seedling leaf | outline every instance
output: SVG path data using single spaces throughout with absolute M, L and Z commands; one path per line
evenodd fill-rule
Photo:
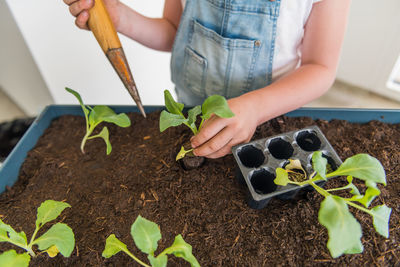
M 219 95 L 212 95 L 206 99 L 202 105 L 202 118 L 205 120 L 211 117 L 212 114 L 216 114 L 218 116 L 222 118 L 229 118 L 234 116 L 235 114 L 231 111 L 227 102 L 225 98 Z
M 169 254 L 173 254 L 174 256 L 179 257 L 184 259 L 191 264 L 192 267 L 200 267 L 200 266 L 196 258 L 193 256 L 192 251 L 192 246 L 184 241 L 184 240 L 180 234 L 175 237 L 175 239 L 173 243 L 170 247 L 165 249 L 163 253 Z
M 74 95 L 76 97 L 80 104 L 85 115 L 86 116 L 88 116 L 89 112 L 89 111 L 83 103 L 82 99 L 79 93 L 75 91 L 72 89 L 66 87 L 65 89 L 70 93 Z
M 103 127 L 102 131 L 97 135 L 102 138 L 104 141 L 106 145 L 106 154 L 109 155 L 111 153 L 112 149 L 111 142 L 110 144 L 109 137 L 109 132 L 107 127 Z
M 318 217 L 320 223 L 327 228 L 329 236 L 327 246 L 333 258 L 338 257 L 344 253 L 349 254 L 361 253 L 363 250 L 361 239 L 362 233 L 360 224 L 357 221 L 349 211 L 346 202 L 341 198 L 333 195 L 329 195 L 322 201 L 319 212 Z
M 389 237 L 389 222 L 390 216 L 392 209 L 388 207 L 385 205 L 381 205 L 373 208 L 371 210 L 373 217 L 373 224 L 376 231 L 381 235 L 387 238 Z
M 376 197 L 380 195 L 380 190 L 376 187 L 368 187 L 365 192 L 364 196 L 361 198 L 355 200 L 363 205 L 368 208 L 369 206 Z
M 58 223 L 53 225 L 50 229 L 41 236 L 34 241 L 33 243 L 38 245 L 40 250 L 46 250 L 55 245 L 59 251 L 63 256 L 68 257 L 70 256 L 74 248 L 75 244 L 75 240 L 73 232 L 71 228 L 67 225 L 63 223 Z
M 56 256 L 59 252 L 58 248 L 56 248 L 58 247 L 54 245 L 52 246 L 46 250 L 45 251 L 49 256 L 50 257 L 52 258 Z
M 386 185 L 385 171 L 384 171 L 383 167 L 379 161 L 375 158 L 367 154 L 358 154 L 345 160 L 343 164 L 341 164 L 337 170 L 327 174 L 327 177 L 340 176 L 345 175 L 349 175 L 365 181 L 375 182 L 376 183 L 380 183 Z
M 195 123 L 198 115 L 201 114 L 201 107 L 202 106 L 198 105 L 188 111 L 188 123 L 192 128 L 196 128 L 196 127 Z
M 170 113 L 164 110 L 163 110 L 160 115 L 160 132 L 162 132 L 168 128 L 170 127 L 177 126 L 178 126 L 188 121 L 189 120 L 182 116 L 184 115 L 179 115 Z
M 175 102 L 171 94 L 168 90 L 164 90 L 164 95 L 165 105 L 167 109 L 170 113 L 178 115 L 182 115 L 182 111 L 184 107 L 184 104 Z
M 148 258 L 152 267 L 163 267 L 167 266 L 167 263 L 168 259 L 167 255 L 160 255 L 156 257 L 155 258 L 152 254 L 148 255 Z
M 278 185 L 285 186 L 290 182 L 287 171 L 282 168 L 277 168 L 276 171 L 276 178 L 274 179 L 274 183 Z
M 68 203 L 52 200 L 46 200 L 41 204 L 37 210 L 36 228 L 37 227 L 41 227 L 46 223 L 51 221 L 57 218 L 65 208 L 71 207 Z
M 91 112 L 91 115 L 93 112 L 93 119 L 94 123 L 99 123 L 103 121 L 110 122 L 108 123 L 113 123 L 120 127 L 128 127 L 132 124 L 129 118 L 125 113 L 117 114 L 110 108 L 107 106 L 101 105 L 97 105 L 99 106 L 95 106 Z
M 179 161 L 177 160 L 181 159 L 186 156 L 186 154 L 190 153 L 194 150 L 193 149 L 185 150 L 184 146 L 182 146 L 176 157 L 176 161 Z
M 322 152 L 321 151 L 317 151 L 313 153 L 312 158 L 312 163 L 314 171 L 316 171 L 325 181 L 326 179 L 326 173 L 327 159 L 322 156 Z
M 352 194 L 358 196 L 360 195 L 360 193 L 358 189 L 352 182 L 353 178 L 352 176 L 348 176 L 347 179 L 348 183 L 347 187 L 351 189 L 350 192 Z
M 139 215 L 131 227 L 131 234 L 137 247 L 144 253 L 153 255 L 157 248 L 158 242 L 161 238 L 161 233 L 159 228 L 157 224 L 148 220 L 144 218 Z
M 26 253 L 21 254 L 17 254 L 15 250 L 8 250 L 0 255 L 0 267 L 25 267 L 29 266 L 30 258 L 30 256 Z
M 106 258 L 109 258 L 114 255 L 121 251 L 127 251 L 127 246 L 122 242 L 118 239 L 116 237 L 114 234 L 112 234 L 106 239 L 106 243 L 104 251 L 102 252 L 102 256 Z
M 6 224 L 0 219 L 0 242 L 9 242 L 21 247 L 23 247 L 27 245 L 27 240 L 26 235 L 23 231 L 19 232 L 16 232 L 10 225 Z

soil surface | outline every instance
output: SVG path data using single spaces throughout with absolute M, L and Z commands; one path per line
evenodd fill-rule
M 193 248 L 193 253 L 202 266 L 400 266 L 400 177 L 400 124 L 393 125 L 375 121 L 365 124 L 354 124 L 337 120 L 330 121 L 281 117 L 264 124 L 257 129 L 254 140 L 314 125 L 319 126 L 342 160 L 358 153 L 368 153 L 381 161 L 387 173 L 387 187 L 381 187 L 382 194 L 373 202 L 372 206 L 384 203 L 393 209 L 390 224 L 390 237 L 386 239 L 375 232 L 370 215 L 350 209 L 362 225 L 364 253 L 332 259 L 326 246 L 327 230 L 318 223 L 318 209 L 323 198 L 314 191 L 300 195 L 296 200 L 285 201 L 277 199 L 272 199 L 264 210 L 250 210 L 245 200 L 246 188 L 240 185 L 234 177 L 236 164 L 232 155 L 216 160 L 207 159 L 202 168 L 186 171 L 174 160 L 183 140 L 190 138 L 190 131 L 183 126 L 171 128 L 160 134 L 158 125 L 159 111 L 143 119 L 140 114 L 128 114 L 133 122 L 131 128 L 119 128 L 108 124 L 113 151 L 108 157 L 103 141 L 94 139 L 87 142 L 85 155 L 80 152 L 80 142 L 84 135 L 85 123 L 83 117 L 65 116 L 54 121 L 29 154 L 21 169 L 19 179 L 15 186 L 0 196 L 0 218 L 17 230 L 26 232 L 29 240 L 33 232 L 36 218 L 36 209 L 44 200 L 51 199 L 68 202 L 72 207 L 65 210 L 56 222 L 61 221 L 69 225 L 75 233 L 76 247 L 69 259 L 59 255 L 50 260 L 44 252 L 31 261 L 31 266 L 139 266 L 122 252 L 106 260 L 101 255 L 107 237 L 113 233 L 127 245 L 131 252 L 147 263 L 146 257 L 136 248 L 130 235 L 130 226 L 139 214 L 159 224 L 162 232 L 162 239 L 159 243 L 159 251 L 172 244 L 174 237 L 179 233 Z M 168 266 L 189 266 L 184 260 L 170 256 Z M 329 188 L 344 184 L 343 179 L 336 179 L 328 182 L 324 187 Z M 0 251 L 16 247 L 1 243 Z M 39 235 L 48 229 L 52 222 L 38 233 Z

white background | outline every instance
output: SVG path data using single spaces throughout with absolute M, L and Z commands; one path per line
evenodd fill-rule
M 0 38 L 6 38 L 5 42 L 9 49 L 0 49 L 0 86 L 29 114 L 37 113 L 53 99 L 56 104 L 76 103 L 75 99 L 64 91 L 65 86 L 78 90 L 82 95 L 85 102 L 89 104 L 134 104 L 91 33 L 77 29 L 66 5 L 60 0 L 0 0 L 1 8 L 5 6 L 6 1 L 17 25 L 10 24 L 11 16 L 0 16 Z M 373 0 L 353 0 L 338 73 L 338 79 L 400 101 L 400 93 L 387 89 L 386 83 L 400 53 L 400 0 L 377 1 Z M 170 54 L 148 49 L 120 35 L 121 41 L 128 59 L 144 105 L 163 104 L 163 89 L 173 90 L 173 85 L 170 80 L 169 62 Z M 164 0 L 124 0 L 123 2 L 145 15 L 152 17 L 160 17 L 163 7 Z M 20 30 L 21 35 L 11 34 Z M 18 44 L 24 40 L 26 44 Z

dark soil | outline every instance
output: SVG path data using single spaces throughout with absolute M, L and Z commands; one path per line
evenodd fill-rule
M 31 266 L 138 266 L 122 252 L 106 260 L 101 255 L 107 237 L 113 233 L 124 242 L 133 253 L 146 262 L 146 258 L 134 245 L 130 233 L 130 226 L 139 214 L 159 224 L 163 237 L 159 245 L 159 251 L 172 244 L 175 235 L 181 234 L 187 242 L 193 246 L 193 253 L 202 266 L 320 266 L 400 266 L 400 223 L 399 219 L 400 205 L 400 124 L 391 125 L 375 121 L 360 125 L 337 120 L 329 122 L 321 120 L 315 121 L 308 118 L 291 118 L 283 117 L 260 126 L 255 133 L 255 139 L 261 138 L 317 124 L 343 160 L 358 153 L 368 153 L 381 161 L 387 173 L 387 187 L 381 187 L 382 194 L 373 202 L 372 206 L 384 203 L 393 209 L 390 222 L 390 237 L 386 239 L 375 232 L 370 215 L 351 209 L 362 225 L 364 254 L 348 255 L 332 259 L 326 246 L 328 231 L 318 223 L 318 210 L 322 197 L 315 192 L 306 193 L 296 200 L 288 201 L 273 199 L 264 210 L 250 210 L 245 201 L 246 188 L 238 184 L 234 178 L 236 163 L 231 155 L 215 160 L 207 160 L 201 168 L 185 171 L 175 160 L 175 151 L 191 132 L 183 127 L 177 127 L 159 134 L 158 113 L 151 113 L 145 121 L 140 114 L 130 114 L 133 124 L 131 128 L 119 128 L 109 125 L 111 142 L 113 146 L 112 155 L 106 156 L 103 140 L 89 140 L 86 146 L 86 154 L 82 154 L 79 148 L 84 129 L 83 117 L 65 116 L 54 121 L 28 156 L 20 172 L 20 178 L 14 187 L 0 196 L 0 218 L 20 231 L 24 230 L 30 238 L 34 229 L 37 207 L 46 199 L 63 200 L 73 205 L 63 212 L 59 220 L 69 225 L 74 230 L 77 246 L 69 259 L 59 255 L 50 260 L 43 253 L 31 261 Z M 170 256 L 169 266 L 187 266 L 186 261 Z M 339 179 L 326 183 L 327 188 L 340 185 Z M 13 247 L 1 243 L 0 252 Z

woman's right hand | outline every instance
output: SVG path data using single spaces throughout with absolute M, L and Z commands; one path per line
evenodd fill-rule
M 76 18 L 75 23 L 80 29 L 84 29 L 89 30 L 87 22 L 89 18 L 89 9 L 93 7 L 95 0 L 63 0 L 65 4 L 69 5 L 69 10 L 72 15 Z M 103 0 L 111 19 L 114 24 L 115 28 L 118 29 L 119 23 L 119 0 Z

